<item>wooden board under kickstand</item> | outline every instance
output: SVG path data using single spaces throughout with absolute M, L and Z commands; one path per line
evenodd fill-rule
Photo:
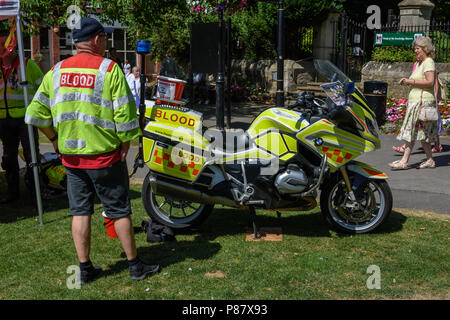
M 280 227 L 262 227 L 258 229 L 258 230 L 260 237 L 254 240 L 254 236 L 253 229 L 249 228 L 246 229 L 246 241 L 282 241 L 283 239 L 282 228 Z

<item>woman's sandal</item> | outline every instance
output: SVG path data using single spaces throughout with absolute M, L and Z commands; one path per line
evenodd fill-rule
M 432 148 L 432 152 L 434 153 L 438 153 L 442 152 L 442 145 L 436 145 Z
M 408 164 L 403 163 L 399 160 L 397 160 L 393 162 L 388 164 L 392 171 L 393 170 L 407 170 L 409 169 Z
M 435 168 L 436 166 L 434 160 L 430 159 L 426 161 L 421 163 L 419 167 L 417 168 L 420 169 L 431 168 Z
M 392 147 L 394 151 L 401 153 L 404 153 L 405 152 L 405 148 L 403 146 L 397 147 L 398 146 L 394 146 Z

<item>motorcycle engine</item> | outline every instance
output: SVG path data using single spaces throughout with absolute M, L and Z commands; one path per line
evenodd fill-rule
M 275 186 L 280 193 L 281 194 L 292 194 L 299 193 L 303 191 L 308 187 L 309 183 L 308 177 L 302 169 L 298 165 L 294 164 L 289 164 L 287 168 L 276 176 L 274 183 Z

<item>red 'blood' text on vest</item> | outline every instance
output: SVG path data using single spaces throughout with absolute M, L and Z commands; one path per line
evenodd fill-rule
M 63 87 L 82 88 L 86 88 L 93 89 L 95 84 L 95 80 L 96 76 L 94 74 L 74 73 L 66 72 L 68 73 L 62 73 L 60 79 L 60 86 Z

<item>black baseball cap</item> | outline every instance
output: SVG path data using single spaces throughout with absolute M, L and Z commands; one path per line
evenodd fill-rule
M 103 32 L 110 34 L 113 32 L 113 28 L 109 27 L 103 27 L 96 19 L 88 17 L 84 17 L 80 19 L 80 29 L 74 28 L 72 31 L 72 36 L 75 43 L 89 40 L 90 39 Z

